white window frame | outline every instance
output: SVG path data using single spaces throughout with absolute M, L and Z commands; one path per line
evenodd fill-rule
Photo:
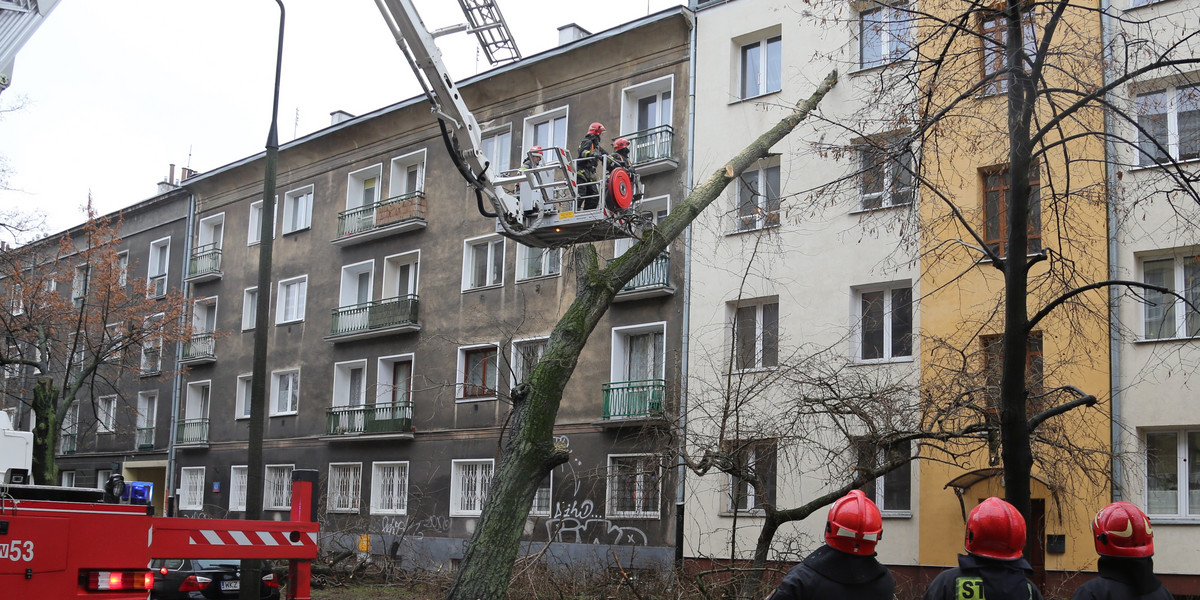
M 182 467 L 180 472 L 179 505 L 179 510 L 202 510 L 204 505 L 205 467 Z
M 735 38 L 734 59 L 736 76 L 735 81 L 734 96 L 740 100 L 748 100 L 779 92 L 782 90 L 783 68 L 782 27 L 778 24 L 768 29 Z M 779 44 L 779 57 L 778 65 L 779 71 L 776 75 L 779 81 L 779 87 L 771 90 L 771 76 L 770 45 L 777 40 Z M 746 51 L 752 47 L 759 48 L 760 57 L 757 72 L 752 74 L 747 72 L 745 61 Z M 750 90 L 748 83 L 750 77 L 754 78 L 755 90 Z
M 158 391 L 142 391 L 137 393 L 137 414 L 135 426 L 137 430 L 138 442 L 135 447 L 140 446 L 142 429 L 150 429 L 151 433 L 148 443 L 152 446 L 155 441 L 158 395 Z
M 216 327 L 218 316 L 218 296 L 211 296 L 207 297 L 194 299 L 192 305 L 192 321 L 193 335 L 212 334 L 216 332 Z M 210 306 L 212 310 L 212 318 L 211 329 L 207 329 L 207 325 L 202 319 L 202 311 L 207 310 Z
M 286 235 L 311 228 L 313 202 L 315 185 L 308 185 L 285 193 L 283 203 L 283 221 L 282 234 Z
M 1193 311 L 1183 299 L 1150 290 L 1144 290 L 1141 311 L 1141 339 L 1148 341 L 1187 339 L 1200 336 L 1200 314 Z M 1200 249 L 1178 249 L 1169 253 L 1153 253 L 1138 257 L 1138 269 L 1142 282 L 1167 287 L 1173 292 L 1184 296 L 1193 303 L 1200 303 L 1200 284 L 1190 293 L 1186 288 L 1189 266 L 1197 270 L 1195 276 L 1200 276 Z M 1171 270 L 1172 280 L 1168 282 L 1150 280 L 1146 264 L 1172 260 Z M 1152 335 L 1151 324 L 1151 311 L 1163 311 L 1162 317 L 1155 317 L 1153 321 L 1163 320 L 1167 327 L 1163 335 Z M 1165 323 L 1169 313 L 1174 323 L 1174 328 Z M 1193 314 L 1194 326 L 1189 328 L 1188 319 Z M 1190 334 L 1189 329 L 1197 329 L 1195 335 Z
M 372 259 L 348 265 L 342 266 L 339 290 L 339 302 L 338 306 L 344 308 L 358 305 L 364 302 L 370 302 L 375 298 L 374 289 L 374 260 Z M 357 297 L 357 291 L 358 277 L 363 274 L 368 274 L 367 299 L 360 301 Z
M 90 265 L 86 264 L 77 265 L 74 269 L 72 283 L 72 299 L 77 306 L 86 296 L 90 285 L 91 273 Z
M 250 412 L 252 377 L 252 373 L 245 373 L 247 374 L 238 375 L 236 379 L 235 402 L 235 407 L 234 420 L 248 419 L 250 416 Z
M 534 365 L 526 365 L 521 350 L 526 347 L 538 346 L 537 355 L 538 362 L 542 358 L 548 344 L 549 336 L 541 336 L 519 339 L 515 339 L 511 342 L 510 365 L 510 388 L 514 387 L 527 377 L 527 370 L 532 370 Z
M 160 373 L 162 369 L 163 357 L 163 344 L 162 335 L 153 333 L 150 328 L 165 326 L 165 313 L 156 313 L 149 316 L 144 320 L 143 327 L 148 333 L 144 336 L 141 344 L 139 370 L 142 375 L 149 375 Z M 150 355 L 158 354 L 156 361 L 150 360 Z
M 914 306 L 916 302 L 915 291 L 910 280 L 896 281 L 858 286 L 851 288 L 851 312 L 853 336 L 851 340 L 853 361 L 860 363 L 910 362 L 914 360 L 915 348 L 916 317 L 917 311 Z M 864 328 L 865 320 L 862 310 L 864 293 L 881 293 L 883 297 L 883 355 L 875 358 L 864 358 Z M 909 289 L 909 312 L 908 316 L 911 341 L 908 355 L 893 355 L 894 318 L 893 292 Z
M 307 275 L 280 280 L 277 285 L 276 310 L 276 325 L 282 325 L 302 322 L 305 321 L 307 289 Z M 294 293 L 295 302 L 294 311 L 289 312 L 287 304 L 290 300 L 288 288 L 296 287 Z
M 573 156 L 573 149 L 569 147 L 570 141 L 567 136 L 570 120 L 568 106 L 563 106 L 526 117 L 523 122 L 522 141 L 522 149 L 528 149 L 535 145 L 540 145 L 544 148 L 557 147 L 563 147 L 569 154 Z M 554 140 L 540 140 L 535 134 L 538 126 L 548 123 L 554 123 L 561 118 L 561 138 L 558 134 L 559 128 L 553 125 L 548 129 Z M 543 156 L 543 164 L 548 164 L 557 161 L 557 154 L 547 152 Z
M 733 216 L 735 221 L 733 233 L 741 233 L 758 231 L 780 227 L 782 220 L 782 201 L 783 171 L 777 159 L 760 161 L 752 168 L 747 168 L 732 186 L 734 199 Z M 775 210 L 771 210 L 771 189 L 763 193 L 767 176 L 773 170 L 779 173 L 779 189 L 774 190 L 774 202 L 780 204 Z M 743 196 L 748 193 L 750 197 L 747 201 L 753 203 L 755 212 L 751 215 L 742 216 Z M 750 173 L 756 177 L 757 187 L 751 192 L 744 178 Z
M 906 484 L 908 489 L 909 509 L 898 509 L 890 507 L 886 501 L 887 478 L 892 477 L 897 477 L 905 473 L 905 468 L 901 467 L 874 480 L 875 490 L 875 495 L 873 499 L 884 518 L 911 518 L 914 504 L 913 499 L 914 488 L 912 478 L 912 464 L 917 459 L 913 458 L 908 464 L 907 479 Z M 877 459 L 881 462 L 887 459 L 887 449 L 880 448 L 877 454 Z M 911 444 L 908 456 L 912 457 Z
M 364 358 L 360 360 L 338 362 L 334 363 L 334 370 L 332 388 L 331 407 L 364 406 L 371 403 L 367 397 L 367 362 Z M 355 390 L 351 390 L 351 372 L 356 368 L 361 369 L 362 373 L 357 392 L 358 404 L 352 403 Z
M 411 290 L 411 294 L 415 295 L 419 293 L 421 251 L 418 250 L 385 256 L 383 264 L 382 282 L 380 299 L 398 298 L 394 290 L 398 290 L 399 269 L 404 265 L 410 265 L 409 273 L 408 286 Z
M 517 281 L 555 277 L 561 276 L 562 268 L 562 252 L 560 248 L 534 248 L 517 243 Z M 534 263 L 537 267 L 537 272 L 533 272 Z
M 116 419 L 117 395 L 108 395 L 97 398 L 96 409 L 96 417 L 98 425 L 98 433 L 116 433 Z
M 270 396 L 270 409 L 269 413 L 271 417 L 294 415 L 298 412 L 300 393 L 300 377 L 301 371 L 299 367 L 292 369 L 287 369 L 275 371 L 272 374 Z M 289 388 L 288 392 L 295 396 L 294 406 L 289 406 L 288 410 L 279 410 L 279 401 L 280 385 L 284 378 L 289 378 L 291 382 Z
M 213 244 L 213 247 L 219 249 L 223 247 L 223 240 L 225 217 L 225 213 L 222 212 L 199 219 L 197 226 L 197 236 L 196 247 L 199 248 L 208 244 Z M 219 234 L 215 234 L 218 224 L 220 227 Z
M 202 381 L 187 382 L 184 400 L 183 413 L 183 419 L 208 419 L 211 410 L 212 396 L 212 389 L 211 380 L 200 380 Z M 207 393 L 200 393 L 201 389 L 207 389 Z
M 149 252 L 150 256 L 147 262 L 147 287 L 146 292 L 148 298 L 159 298 L 166 295 L 169 282 L 170 254 L 171 236 L 152 241 Z M 161 255 L 161 265 L 156 265 L 156 248 L 165 248 Z M 155 281 L 161 279 L 162 283 L 161 291 L 155 288 Z
M 116 265 L 118 272 L 118 286 L 123 288 L 127 285 L 128 281 L 129 251 L 125 250 L 118 253 Z M 18 300 L 22 297 L 18 296 Z
M 630 372 L 629 365 L 626 359 L 629 349 L 629 341 L 632 336 L 659 333 L 662 337 L 663 343 L 662 352 L 657 358 L 657 376 L 649 379 L 665 379 L 665 374 L 667 350 L 666 321 L 659 321 L 612 328 L 612 337 L 610 363 L 610 382 L 645 380 L 641 375 L 634 377 Z
M 377 205 L 379 201 L 383 199 L 381 196 L 383 188 L 383 179 L 382 175 L 383 163 L 376 164 L 350 172 L 347 176 L 346 210 L 352 210 Z M 365 183 L 374 178 L 375 198 L 369 202 L 365 201 Z
M 553 471 L 551 471 L 543 480 L 536 491 L 529 514 L 531 516 L 548 517 L 552 515 L 554 482 Z M 545 509 L 538 509 L 539 499 L 543 495 L 545 499 Z
M 494 473 L 494 459 L 453 459 L 452 464 L 449 517 L 477 517 L 481 515 L 483 506 L 486 502 L 490 491 L 490 486 Z M 486 472 L 479 475 L 475 485 L 478 489 L 469 490 L 478 498 L 472 502 L 473 506 L 463 507 L 463 504 L 469 502 L 464 496 L 465 486 L 468 482 L 464 480 L 463 470 L 471 466 L 486 467 Z
M 497 287 L 504 285 L 504 275 L 506 247 L 506 239 L 498 235 L 490 234 L 464 240 L 463 249 L 462 291 L 466 292 Z M 479 285 L 474 285 L 474 267 L 476 251 L 476 246 L 484 246 L 486 244 L 486 254 L 485 261 L 486 269 L 485 282 Z M 500 253 L 498 266 L 497 270 L 496 252 Z
M 481 136 L 481 148 L 490 165 L 489 173 L 501 173 L 511 169 L 512 137 L 511 125 L 506 125 L 502 127 L 484 131 Z
M 73 470 L 60 471 L 60 481 L 59 483 L 61 487 L 75 487 L 76 479 L 76 472 Z
M 908 57 L 913 47 L 912 29 L 914 22 L 907 2 L 902 1 L 883 4 L 868 3 L 858 12 L 858 70 L 865 70 L 890 64 Z M 875 49 L 878 58 L 868 64 L 865 49 L 869 38 L 864 30 L 867 26 L 866 15 L 877 14 L 883 17 L 877 21 L 879 30 L 873 40 L 880 46 Z
M 654 126 L 672 126 L 676 95 L 674 91 L 674 75 L 669 75 L 626 87 L 622 91 L 622 107 L 620 131 L 627 135 L 638 131 L 639 102 L 643 99 L 653 96 L 658 96 L 661 103 L 663 93 L 670 93 L 672 108 L 666 112 L 664 121 Z M 664 116 L 660 110 L 660 117 Z
M 729 325 L 728 330 L 731 340 L 730 373 L 742 373 L 778 369 L 780 345 L 780 321 L 779 300 L 777 296 L 771 296 L 754 299 L 745 299 L 727 304 L 729 315 L 728 319 Z M 739 366 L 739 343 L 737 327 L 739 311 L 745 308 L 754 308 L 754 358 L 752 364 L 746 367 Z M 765 307 L 772 304 L 776 306 L 776 319 L 774 335 L 775 345 L 774 351 L 775 355 L 773 364 L 768 364 L 765 341 L 768 333 L 765 329 L 766 323 Z
M 417 192 L 423 192 L 425 188 L 426 164 L 426 152 L 424 148 L 416 151 L 401 155 L 391 159 L 390 164 L 389 194 L 387 198 L 393 198 Z M 417 166 L 417 180 L 414 189 L 407 189 L 407 177 L 408 169 L 413 166 Z M 492 169 L 489 173 L 495 173 Z
M 295 464 L 274 464 L 272 465 L 265 465 L 263 483 L 263 510 L 275 510 L 282 511 L 291 509 L 291 500 L 292 492 L 291 488 L 292 474 L 295 469 Z M 286 481 L 279 480 L 285 470 L 287 471 Z M 272 495 L 273 487 L 276 495 Z
M 263 200 L 258 200 L 250 204 L 248 218 L 248 223 L 247 246 L 258 245 L 261 241 L 261 221 L 263 213 Z M 276 236 L 277 222 L 273 222 L 271 230 L 273 240 Z M 273 211 L 273 217 L 278 217 L 278 210 Z M 278 195 L 275 199 L 275 206 L 278 207 Z
M 112 474 L 112 469 L 96 469 L 96 488 L 103 490 L 108 480 Z
M 409 468 L 409 461 L 377 461 L 372 463 L 370 514 L 391 515 L 406 515 L 408 502 Z M 381 471 L 386 468 L 396 468 L 399 481 L 389 490 L 383 489 L 384 479 Z M 389 491 L 398 492 L 394 502 L 385 502 L 385 493 Z
M 765 511 L 760 506 L 757 491 L 750 482 L 726 473 L 725 505 L 721 514 L 730 515 L 737 513 L 747 515 L 761 515 Z M 758 439 L 730 440 L 730 443 L 745 447 L 746 453 L 746 464 L 749 469 L 758 470 L 759 450 L 762 446 L 773 445 L 775 467 L 770 474 L 778 496 L 778 445 L 776 440 L 760 438 Z M 746 500 L 747 508 L 738 507 L 738 494 L 744 480 L 746 487 Z M 758 473 L 760 480 L 762 474 Z
M 406 402 L 411 406 L 413 390 L 412 386 L 415 370 L 414 354 L 409 353 L 379 357 L 377 361 L 377 380 L 375 404 L 392 404 L 393 381 L 395 365 L 399 363 L 409 363 L 409 377 L 408 388 L 405 393 Z
M 338 513 L 359 514 L 361 509 L 362 462 L 332 462 L 329 463 L 327 491 L 327 512 Z
M 491 391 L 498 393 L 499 381 L 499 366 L 500 344 L 496 342 L 485 343 L 459 347 L 457 357 L 456 402 L 467 402 L 488 401 L 497 399 L 497 394 L 477 396 L 466 396 L 467 376 L 467 355 L 472 352 L 484 349 L 492 349 L 494 358 L 494 376 L 492 382 Z M 482 387 L 487 388 L 488 376 L 485 369 Z
M 860 179 L 858 185 L 858 211 L 864 211 L 905 206 L 910 206 L 915 202 L 916 190 L 915 177 L 913 173 L 916 163 L 916 156 L 906 148 L 898 152 L 894 145 L 883 142 L 861 144 L 856 150 L 856 156 L 860 169 Z M 868 192 L 866 188 L 870 177 L 882 177 L 881 191 Z M 904 185 L 898 180 L 906 174 L 909 179 L 908 185 Z M 909 201 L 902 200 L 907 194 Z M 873 159 L 877 161 L 873 164 L 868 163 Z
M 244 512 L 246 509 L 246 500 L 248 492 L 248 467 L 245 465 L 232 465 L 230 469 L 229 496 L 229 502 L 228 509 L 232 512 Z
M 256 325 L 257 309 L 257 297 L 258 287 L 253 287 L 245 288 L 243 292 L 242 319 L 241 327 L 243 331 L 249 331 L 255 329 Z
M 1143 450 L 1142 454 L 1141 473 L 1144 483 L 1143 504 L 1146 514 L 1153 519 L 1155 523 L 1172 521 L 1194 523 L 1200 522 L 1200 490 L 1193 491 L 1190 484 L 1192 474 L 1189 469 L 1197 469 L 1189 453 L 1188 435 L 1200 435 L 1200 426 L 1192 425 L 1171 429 L 1151 429 L 1140 432 L 1140 442 Z M 1157 493 L 1175 492 L 1175 512 L 1165 512 L 1156 509 L 1157 503 L 1151 502 L 1151 494 L 1157 490 L 1152 490 L 1149 471 L 1150 455 L 1148 435 L 1173 434 L 1176 438 L 1175 451 L 1174 490 L 1162 490 Z
M 606 486 L 606 513 L 609 518 L 632 519 L 660 519 L 662 498 L 662 470 L 656 459 L 655 455 L 644 453 L 632 453 L 630 454 L 608 454 L 606 463 L 607 467 Z M 617 510 L 617 475 L 613 465 L 613 459 L 629 458 L 634 457 L 647 459 L 654 464 L 657 471 L 656 480 L 653 484 L 657 486 L 656 500 L 652 510 L 641 507 L 633 511 L 623 511 Z M 645 489 L 645 482 L 640 480 L 637 485 Z

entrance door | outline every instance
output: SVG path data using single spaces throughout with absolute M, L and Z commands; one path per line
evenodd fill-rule
M 1046 527 L 1045 522 L 1045 499 L 1031 499 L 1031 518 L 1032 522 L 1027 528 L 1027 538 L 1024 556 L 1033 568 L 1032 580 L 1039 589 L 1044 590 L 1046 577 L 1045 556 Z

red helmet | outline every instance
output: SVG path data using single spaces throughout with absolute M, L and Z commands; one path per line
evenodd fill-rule
M 593 122 L 589 127 L 588 134 L 597 134 L 603 133 L 606 129 L 601 123 L 597 122 Z
M 539 155 L 543 154 L 542 153 L 543 149 L 540 145 L 535 145 L 531 147 L 529 152 L 532 154 Z
M 630 142 L 625 138 L 621 137 L 616 139 L 613 143 L 614 150 L 618 151 L 629 148 Z
M 1112 503 L 1100 511 L 1092 524 L 1096 551 L 1099 555 L 1121 557 L 1148 557 L 1153 555 L 1153 532 L 1151 524 L 1145 514 L 1134 504 L 1122 501 Z
M 989 497 L 971 511 L 967 520 L 965 548 L 970 554 L 1004 560 L 1021 558 L 1026 539 L 1026 525 L 1022 516 L 1014 506 L 996 497 Z
M 882 518 L 878 508 L 862 491 L 855 489 L 836 501 L 828 512 L 825 534 L 826 543 L 832 548 L 849 554 L 869 556 L 874 554 L 874 550 L 882 532 Z

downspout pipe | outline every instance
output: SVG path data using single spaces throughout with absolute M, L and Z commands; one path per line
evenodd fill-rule
M 170 421 L 166 481 L 166 499 L 165 510 L 166 516 L 175 516 L 177 502 L 175 474 L 176 470 L 176 446 L 183 381 L 181 363 L 184 341 L 176 340 L 174 374 L 172 381 Z M 189 193 L 185 221 L 185 229 L 182 276 L 182 288 L 184 299 L 191 299 L 190 284 L 186 281 L 190 274 L 190 260 L 197 209 L 195 195 Z M 179 325 L 181 329 L 185 326 L 189 314 L 185 311 L 181 314 Z
M 1122 449 L 1122 344 L 1118 332 L 1120 327 L 1119 312 L 1121 295 L 1117 287 L 1109 286 L 1110 406 L 1110 450 L 1112 454 L 1111 467 L 1112 486 L 1111 493 L 1113 502 L 1123 499 L 1123 473 L 1119 457 Z M 1107 243 L 1108 276 L 1110 280 L 1119 279 L 1119 244 L 1117 238 L 1118 227 L 1113 190 L 1117 180 L 1117 168 L 1114 161 L 1117 153 L 1115 141 L 1107 135 L 1104 143 L 1107 202 Z M 1111 0 L 1101 0 L 1100 18 L 1102 46 L 1106 53 L 1112 40 Z M 1115 125 L 1111 111 L 1104 111 L 1105 131 L 1112 132 Z M 1115 101 L 1114 94 L 1111 90 L 1106 93 L 1106 103 L 1112 107 Z M 1106 66 L 1102 72 L 1103 84 L 1108 86 L 1110 75 Z
M 681 456 L 686 451 L 688 402 L 690 321 L 692 252 L 692 237 L 693 225 L 689 224 L 684 233 L 684 276 L 681 327 L 681 361 L 679 415 L 679 452 Z M 689 7 L 691 14 L 691 26 L 689 35 L 688 126 L 687 162 L 685 179 L 689 194 L 693 186 L 695 147 L 696 46 L 697 42 L 698 14 Z M 675 562 L 681 567 L 684 559 L 685 483 L 687 469 L 682 460 L 677 467 L 675 525 Z

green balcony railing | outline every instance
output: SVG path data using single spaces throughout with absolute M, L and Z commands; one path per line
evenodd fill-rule
M 62 433 L 60 436 L 60 454 L 72 454 L 76 452 L 77 446 L 77 434 L 69 433 Z
M 629 140 L 631 147 L 631 159 L 634 165 L 665 159 L 673 158 L 672 148 L 673 144 L 673 128 L 669 125 L 661 125 L 642 131 L 638 131 L 624 137 Z
M 347 210 L 339 213 L 338 236 L 342 237 L 358 234 L 410 220 L 425 219 L 425 196 L 421 190 L 389 198 L 367 205 Z
M 195 277 L 220 272 L 221 268 L 221 259 L 222 249 L 215 244 L 206 244 L 197 247 L 193 252 L 189 264 L 189 277 Z
M 177 443 L 182 444 L 193 444 L 208 443 L 209 418 L 197 418 L 195 419 L 183 419 L 178 423 L 177 434 Z
M 670 263 L 669 256 L 666 252 L 659 256 L 649 265 L 639 273 L 624 286 L 621 291 L 631 291 L 655 287 L 664 287 L 669 285 Z
M 641 380 L 603 383 L 602 388 L 604 400 L 603 419 L 619 419 L 651 417 L 661 415 L 663 411 L 663 400 L 666 382 L 662 379 Z
M 138 427 L 136 433 L 136 449 L 149 449 L 154 447 L 155 437 L 155 427 Z
M 332 316 L 331 335 L 342 335 L 414 324 L 418 323 L 418 297 L 414 294 L 405 296 L 374 301 L 333 309 Z
M 182 355 L 183 360 L 192 360 L 204 358 L 211 358 L 215 357 L 215 335 L 212 333 L 200 333 L 192 336 L 184 345 Z
M 400 433 L 412 431 L 412 403 L 382 403 L 365 405 L 332 407 L 327 410 L 327 419 L 326 434 L 331 435 Z

